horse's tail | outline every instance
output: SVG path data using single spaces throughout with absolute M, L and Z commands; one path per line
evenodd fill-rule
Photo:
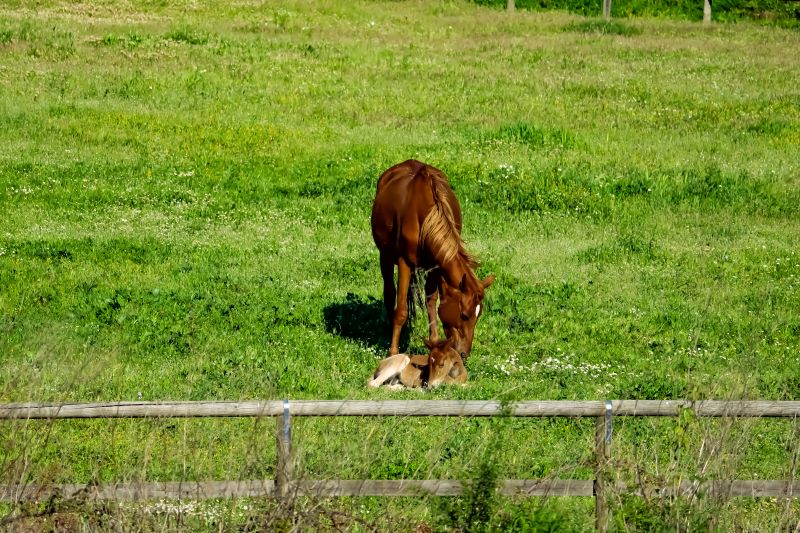
M 435 260 L 438 265 L 443 265 L 453 260 L 459 255 L 473 268 L 477 265 L 477 261 L 466 250 L 455 222 L 455 218 L 452 207 L 448 201 L 448 197 L 451 192 L 450 187 L 445 178 L 439 172 L 431 172 L 426 166 L 419 171 L 426 175 L 431 184 L 432 195 L 434 204 L 424 219 L 420 233 L 420 244 Z
M 409 320 L 413 321 L 419 309 L 425 309 L 425 297 L 424 290 L 426 278 L 425 271 L 418 268 L 413 270 L 409 285 L 409 289 L 407 293 L 407 303 L 409 316 Z

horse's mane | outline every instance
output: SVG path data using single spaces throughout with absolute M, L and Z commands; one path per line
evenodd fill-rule
M 467 251 L 456 226 L 453 210 L 446 198 L 451 189 L 444 175 L 430 167 L 424 166 L 418 172 L 427 176 L 431 183 L 434 205 L 427 214 L 422 225 L 420 235 L 420 244 L 437 262 L 441 266 L 459 257 L 472 269 L 478 268 L 478 260 Z

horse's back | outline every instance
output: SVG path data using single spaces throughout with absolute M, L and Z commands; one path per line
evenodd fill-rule
M 424 216 L 424 212 L 420 215 L 414 212 L 423 207 L 429 208 L 433 203 L 432 190 L 430 186 L 432 172 L 442 173 L 430 166 L 415 160 L 407 160 L 388 169 L 382 174 L 378 181 L 373 209 L 373 219 L 376 211 L 385 211 L 406 216 L 413 215 Z
M 407 183 L 411 180 L 423 174 L 427 174 L 427 169 L 438 170 L 417 160 L 410 159 L 393 166 L 383 172 L 378 181 L 377 188 L 378 193 L 392 182 L 399 180 L 403 183 Z
M 447 184 L 447 178 L 439 169 L 415 160 L 408 160 L 391 167 L 382 174 L 378 181 L 371 219 L 373 237 L 380 252 L 396 256 L 403 256 L 417 266 L 419 259 L 416 255 L 419 248 L 419 236 L 422 225 L 427 214 L 435 206 L 433 180 L 442 180 Z M 459 216 L 458 225 L 460 231 L 460 206 L 448 186 L 448 203 L 454 204 Z

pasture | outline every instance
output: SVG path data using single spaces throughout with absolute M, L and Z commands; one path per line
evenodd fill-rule
M 0 14 L 0 401 L 223 400 L 256 399 L 798 399 L 800 384 L 800 33 L 744 23 L 709 25 L 647 18 L 604 23 L 558 12 L 504 12 L 460 1 L 358 1 L 75 3 L 5 1 Z M 466 246 L 483 261 L 477 275 L 494 274 L 469 360 L 469 383 L 428 392 L 371 390 L 365 385 L 391 340 L 382 312 L 382 282 L 368 221 L 376 181 L 383 169 L 412 156 L 444 170 L 462 205 Z M 298 422 L 301 466 L 310 478 L 591 477 L 591 420 L 314 420 Z M 270 478 L 274 462 L 273 425 L 243 420 L 5 423 L 0 435 L 0 483 Z M 688 416 L 672 420 L 626 420 L 614 431 L 620 470 L 660 479 L 700 476 L 781 479 L 797 476 L 798 425 L 790 421 L 702 421 Z M 800 522 L 799 503 L 765 500 L 644 503 L 620 497 L 615 516 L 625 517 L 618 529 L 649 530 L 650 526 L 772 529 Z M 453 525 L 466 510 L 437 500 L 363 498 L 324 504 L 356 520 L 351 527 L 413 528 L 420 522 Z M 592 524 L 591 500 L 495 501 L 491 527 L 584 529 Z M 117 521 L 136 516 L 136 527 L 218 527 L 220 512 L 230 526 L 256 526 L 268 513 L 256 503 L 217 503 L 206 514 L 153 508 L 106 510 Z M 424 354 L 425 321 L 420 313 L 400 347 Z

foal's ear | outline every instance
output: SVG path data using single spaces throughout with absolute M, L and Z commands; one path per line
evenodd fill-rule
M 430 350 L 433 350 L 436 345 L 438 344 L 437 342 L 430 339 L 425 339 L 424 342 L 425 346 Z
M 482 284 L 484 289 L 488 288 L 495 281 L 495 277 L 494 275 L 490 275 L 488 276 L 482 280 L 481 284 Z

